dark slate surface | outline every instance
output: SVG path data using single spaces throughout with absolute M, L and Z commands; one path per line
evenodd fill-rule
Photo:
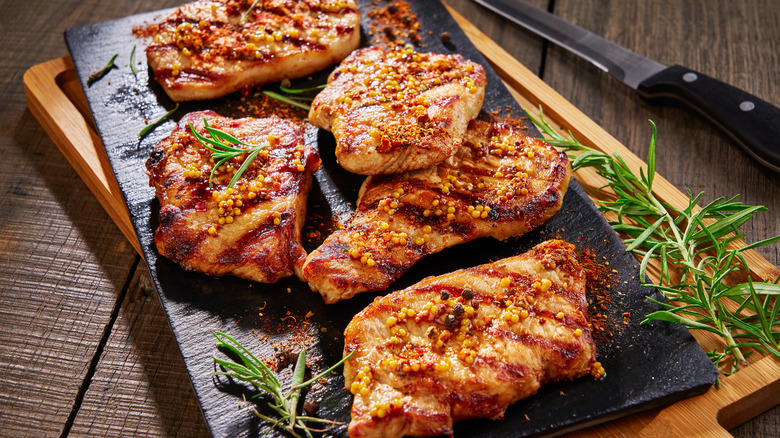
M 170 11 L 163 11 L 69 29 L 65 37 L 147 261 L 209 427 L 215 436 L 255 436 L 266 432 L 268 427 L 244 409 L 238 409 L 236 395 L 250 393 L 245 387 L 212 377 L 214 345 L 210 330 L 228 331 L 264 358 L 281 360 L 283 366 L 293 359 L 285 351 L 306 347 L 310 365 L 319 370 L 339 360 L 343 346 L 342 331 L 353 315 L 372 301 L 376 293 L 365 293 L 349 301 L 327 306 L 301 282 L 292 278 L 270 286 L 230 277 L 214 278 L 188 272 L 158 255 L 152 241 L 159 207 L 143 166 L 154 144 L 164 137 L 184 113 L 199 109 L 213 109 L 225 115 L 238 115 L 239 95 L 213 101 L 183 104 L 175 116 L 140 141 L 137 135 L 147 119 L 154 120 L 174 105 L 150 77 L 143 51 L 146 41 L 132 37 L 132 28 L 162 19 Z M 655 290 L 640 287 L 635 268 L 637 263 L 574 180 L 559 214 L 545 226 L 523 237 L 502 242 L 484 238 L 423 259 L 392 286 L 393 290 L 408 286 L 428 275 L 435 275 L 517 254 L 552 236 L 561 237 L 583 248 L 588 248 L 620 273 L 612 290 L 616 293 L 606 311 L 611 325 L 620 324 L 611 341 L 599 341 L 599 357 L 608 375 L 599 381 L 588 377 L 543 388 L 538 394 L 509 408 L 504 421 L 470 420 L 456 425 L 457 436 L 529 436 L 555 434 L 615 418 L 706 391 L 718 373 L 685 328 L 664 324 L 638 325 L 645 315 L 657 307 L 644 297 Z M 516 116 L 519 109 L 498 78 L 439 2 L 427 0 L 413 3 L 422 26 L 423 47 L 419 50 L 461 54 L 484 65 L 489 74 L 484 110 L 491 113 L 510 107 Z M 324 220 L 354 204 L 362 178 L 338 168 L 333 155 L 332 135 L 310 127 L 307 139 L 318 144 L 323 161 L 309 204 L 308 230 L 321 228 Z M 308 397 L 319 401 L 318 416 L 348 422 L 351 397 L 343 387 L 343 377 L 335 373 L 326 384 L 313 388 Z M 90 73 L 104 66 L 116 52 L 118 68 L 90 87 L 85 84 Z M 134 44 L 138 60 L 143 61 L 135 77 L 129 67 L 129 55 Z M 346 436 L 346 425 L 331 429 L 326 435 Z M 438 36 L 443 30 L 452 34 L 451 42 L 442 45 Z M 631 312 L 630 325 L 622 326 L 622 312 Z M 366 45 L 370 39 L 365 17 L 362 38 Z M 323 83 L 327 71 L 312 79 Z M 309 250 L 322 239 L 306 242 Z M 361 0 L 364 15 L 370 0 Z

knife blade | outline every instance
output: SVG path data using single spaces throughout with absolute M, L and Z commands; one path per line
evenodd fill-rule
M 542 37 L 582 57 L 616 78 L 648 100 L 671 99 L 678 101 L 701 114 L 721 129 L 759 162 L 776 172 L 780 172 L 780 108 L 733 86 L 688 68 L 678 65 L 667 66 L 642 56 L 543 10 L 519 0 L 474 0 L 474 1 Z

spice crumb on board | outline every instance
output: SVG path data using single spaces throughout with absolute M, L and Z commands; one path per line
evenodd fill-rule
M 585 249 L 578 253 L 577 259 L 586 271 L 587 277 L 588 314 L 593 330 L 594 339 L 605 342 L 611 340 L 614 335 L 613 331 L 621 328 L 620 324 L 610 320 L 614 293 L 611 287 L 611 283 L 619 282 L 619 278 L 615 278 L 614 269 L 607 269 L 604 264 L 596 263 L 596 257 L 592 249 Z M 612 330 L 607 327 L 614 326 Z M 625 312 L 621 315 L 625 318 Z
M 411 43 L 421 47 L 423 46 L 420 34 L 420 24 L 407 1 L 402 0 L 388 1 L 377 1 L 370 3 L 370 9 L 367 15 L 370 20 L 371 43 L 386 48 L 390 48 Z

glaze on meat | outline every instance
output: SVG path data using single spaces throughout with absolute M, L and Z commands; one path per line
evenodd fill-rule
M 314 148 L 304 143 L 304 130 L 291 122 L 276 118 L 256 119 L 233 119 L 222 117 L 210 110 L 185 115 L 176 129 L 156 146 L 146 164 L 150 178 L 150 185 L 154 186 L 160 203 L 160 224 L 155 233 L 154 240 L 159 253 L 187 269 L 215 276 L 232 275 L 268 284 L 291 275 L 300 267 L 306 255 L 301 245 L 301 231 L 305 217 L 307 197 L 312 183 L 312 174 L 319 166 L 319 158 Z M 189 129 L 189 125 L 206 138 L 211 138 L 204 128 L 204 118 L 211 127 L 228 133 L 250 145 L 266 144 L 232 188 L 226 187 L 248 154 L 232 159 L 216 170 L 210 185 L 209 177 L 215 164 L 209 151 L 198 142 Z
M 252 1 L 227 0 L 219 1 L 200 0 L 183 5 L 161 23 L 151 26 L 148 31 L 154 37 L 146 50 L 148 62 L 157 80 L 171 99 L 175 101 L 210 99 L 223 96 L 248 86 L 307 76 L 341 60 L 358 47 L 360 42 L 360 18 L 354 0 L 261 0 L 249 11 Z
M 552 240 L 538 245 L 525 254 L 436 277 L 430 277 L 413 286 L 380 298 L 356 315 L 345 330 L 345 354 L 355 351 L 344 365 L 345 382 L 354 397 L 348 430 L 351 437 L 453 436 L 453 423 L 468 418 L 502 418 L 508 405 L 535 394 L 544 383 L 574 379 L 590 373 L 598 378 L 604 375 L 604 369 L 596 360 L 596 351 L 587 317 L 584 271 L 574 257 L 574 247 L 562 241 Z
M 309 115 L 311 124 L 333 132 L 336 142 L 336 155 L 341 166 L 350 172 L 366 175 L 389 174 L 424 168 L 442 161 L 454 154 L 465 132 L 468 122 L 479 114 L 483 102 L 486 77 L 483 67 L 458 55 L 414 52 L 410 49 L 397 48 L 388 52 L 376 47 L 359 49 L 345 59 L 329 78 L 328 85 L 314 100 Z
M 423 257 L 448 247 L 480 237 L 503 239 L 524 234 L 543 223 L 559 211 L 571 174 L 571 168 L 566 156 L 548 144 L 524 135 L 509 124 L 499 122 L 471 121 L 461 146 L 455 155 L 442 163 L 424 169 L 396 175 L 372 176 L 366 179 L 360 190 L 357 210 L 351 222 L 328 237 L 321 246 L 309 254 L 302 269 L 303 279 L 330 304 L 364 291 L 381 291 Z

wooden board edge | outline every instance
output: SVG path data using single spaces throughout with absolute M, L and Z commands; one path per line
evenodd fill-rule
M 142 254 L 127 208 L 111 168 L 99 135 L 93 130 L 74 104 L 62 90 L 57 82 L 57 78 L 63 73 L 74 68 L 70 57 L 66 56 L 33 66 L 25 72 L 23 79 L 28 106 L 30 110 L 56 145 L 134 248 L 138 254 Z

